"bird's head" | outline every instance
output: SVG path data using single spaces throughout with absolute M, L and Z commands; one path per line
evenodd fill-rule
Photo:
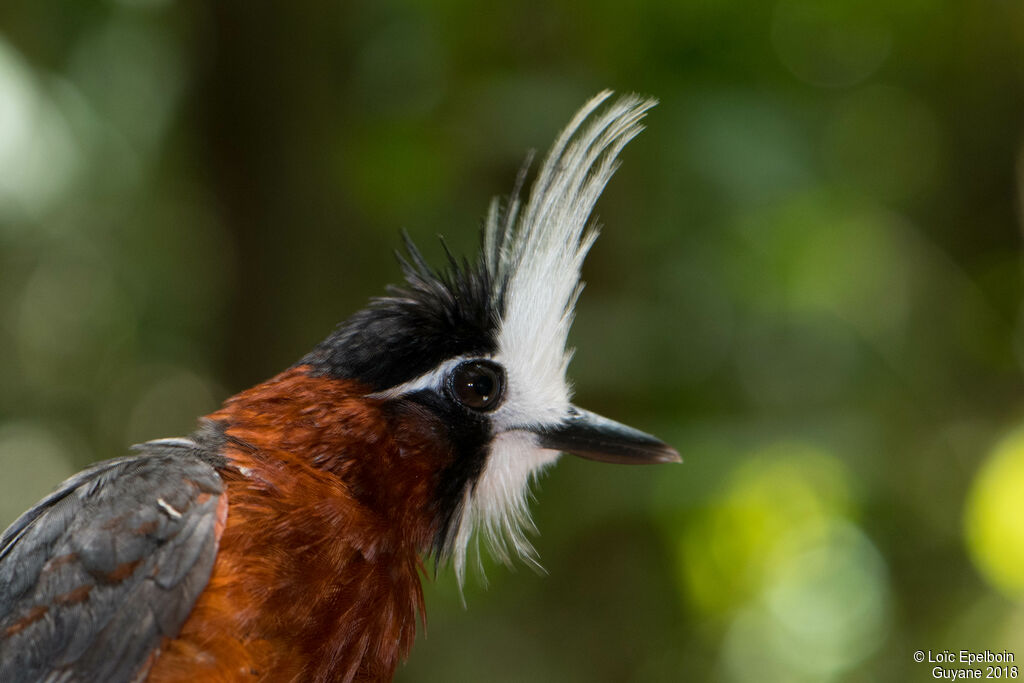
M 472 263 L 450 257 L 447 269 L 432 270 L 410 241 L 402 261 L 406 283 L 341 324 L 332 335 L 301 361 L 318 375 L 359 380 L 373 400 L 429 413 L 443 429 L 436 430 L 437 447 L 449 455 L 433 486 L 438 519 L 433 546 L 439 556 L 453 556 L 459 579 L 463 578 L 467 548 L 475 530 L 481 533 L 499 560 L 518 555 L 532 560 L 533 551 L 523 532 L 531 526 L 527 506 L 528 488 L 534 475 L 564 452 L 596 460 L 620 463 L 679 462 L 677 452 L 654 437 L 573 406 L 566 371 L 572 353 L 565 345 L 580 287 L 580 268 L 598 232 L 587 224 L 595 202 L 616 168 L 619 151 L 642 129 L 641 120 L 655 101 L 628 95 L 603 108 L 611 93 L 603 92 L 586 104 L 560 135 L 540 168 L 525 204 L 516 191 L 503 207 L 493 201 L 485 224 L 480 259 Z

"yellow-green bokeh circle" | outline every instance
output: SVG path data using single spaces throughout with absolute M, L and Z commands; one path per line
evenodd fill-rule
M 965 511 L 965 532 L 967 545 L 972 559 L 985 578 L 1001 592 L 1014 599 L 1024 598 L 1024 430 L 1019 430 L 1002 441 L 981 467 L 975 477 L 968 495 Z

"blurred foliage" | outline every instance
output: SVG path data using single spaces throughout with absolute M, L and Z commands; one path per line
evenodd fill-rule
M 914 649 L 1007 648 L 1024 657 L 1024 478 L 1022 464 L 1020 195 L 1024 98 L 1024 6 L 1016 2 L 649 0 L 633 3 L 393 1 L 371 3 L 10 0 L 0 7 L 0 523 L 7 523 L 75 469 L 144 439 L 183 434 L 224 398 L 288 365 L 398 274 L 391 254 L 403 226 L 436 259 L 440 232 L 460 251 L 473 250 L 489 196 L 508 192 L 528 148 L 545 148 L 578 105 L 603 86 L 661 98 L 598 208 L 605 230 L 590 258 L 573 338 L 579 348 L 572 370 L 580 403 L 665 437 L 687 457 L 683 467 L 616 469 L 566 458 L 541 484 L 535 507 L 546 576 L 489 566 L 490 588 L 471 580 L 463 602 L 447 569 L 427 586 L 429 633 L 421 636 L 399 680 L 584 681 L 901 681 L 926 677 Z

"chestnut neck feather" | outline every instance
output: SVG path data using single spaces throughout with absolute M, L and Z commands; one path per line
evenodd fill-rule
M 366 387 L 357 382 L 313 376 L 301 365 L 230 399 L 221 410 L 209 416 L 225 428 L 227 465 L 220 471 L 227 487 L 228 515 L 213 575 L 178 639 L 169 642 L 150 675 L 150 681 L 195 680 L 197 661 L 210 663 L 207 678 L 270 680 L 346 681 L 388 679 L 413 644 L 417 612 L 423 614 L 419 555 L 429 551 L 443 516 L 435 501 L 439 475 L 453 457 L 442 426 L 430 411 L 414 403 L 395 405 L 366 398 Z

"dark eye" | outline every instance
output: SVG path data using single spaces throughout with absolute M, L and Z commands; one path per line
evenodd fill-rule
M 501 401 L 504 390 L 504 372 L 501 366 L 489 361 L 476 360 L 460 363 L 448 377 L 448 387 L 452 396 L 463 405 L 476 411 L 489 411 L 497 407 Z

